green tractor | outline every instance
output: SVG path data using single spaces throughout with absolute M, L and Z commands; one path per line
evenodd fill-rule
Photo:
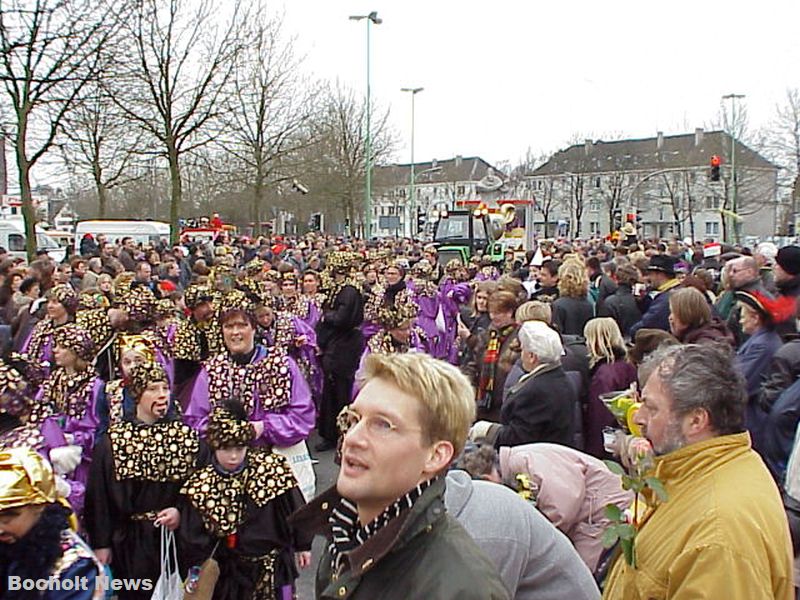
M 490 213 L 485 210 L 460 210 L 443 211 L 439 214 L 434 231 L 433 241 L 438 251 L 438 262 L 443 265 L 455 258 L 460 260 L 465 266 L 473 256 L 478 255 L 488 257 L 495 263 L 501 263 L 504 259 L 504 247 L 497 242 L 503 234 L 504 225 L 501 217 Z

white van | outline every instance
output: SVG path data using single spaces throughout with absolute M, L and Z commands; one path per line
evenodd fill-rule
M 27 258 L 26 249 L 26 238 L 24 224 L 22 217 L 11 216 L 0 219 L 0 246 L 4 247 L 11 256 Z M 35 228 L 37 241 L 37 250 L 45 250 L 52 259 L 59 263 L 64 260 L 66 253 L 66 249 L 59 246 L 57 242 L 52 239 L 47 235 L 46 231 L 37 225 Z
M 143 221 L 133 220 L 129 221 L 115 220 L 92 220 L 78 222 L 75 231 L 74 241 L 76 252 L 80 252 L 80 243 L 86 233 L 90 233 L 96 240 L 97 236 L 103 234 L 109 242 L 117 244 L 124 238 L 128 237 L 132 238 L 138 243 L 156 245 L 162 239 L 170 240 L 170 224 L 156 221 Z

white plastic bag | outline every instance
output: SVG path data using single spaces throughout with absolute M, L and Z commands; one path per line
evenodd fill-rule
M 183 585 L 179 573 L 175 540 L 174 533 L 163 526 L 160 526 L 161 532 L 161 572 L 158 580 L 155 585 L 152 600 L 183 600 Z
M 306 502 L 310 502 L 315 497 L 316 491 L 316 478 L 311 457 L 305 440 L 291 446 L 285 447 L 272 447 L 276 453 L 286 457 L 292 468 Z

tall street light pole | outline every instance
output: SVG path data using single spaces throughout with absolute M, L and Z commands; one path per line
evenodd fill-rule
M 367 20 L 367 46 L 366 50 L 367 66 L 366 107 L 365 158 L 365 210 L 366 214 L 365 227 L 365 239 L 371 239 L 372 221 L 371 184 L 372 157 L 371 142 L 371 126 L 370 119 L 371 115 L 370 66 L 370 34 L 371 24 L 379 25 L 383 22 L 377 15 L 377 11 L 373 11 L 366 15 L 351 15 L 348 19 L 356 21 Z
M 415 95 L 423 90 L 422 86 L 415 88 L 401 88 L 401 91 L 411 93 L 411 142 L 410 189 L 409 193 L 410 203 L 409 218 L 408 218 L 410 235 L 413 239 L 415 232 L 416 218 L 415 183 L 415 163 L 414 152 L 415 130 Z
M 736 165 L 735 159 L 736 155 L 735 149 L 736 139 L 736 134 L 735 130 L 736 124 L 736 101 L 743 99 L 746 95 L 732 93 L 723 96 L 722 99 L 731 101 L 731 125 L 730 129 L 731 145 L 731 180 L 732 204 L 731 208 L 733 213 L 738 214 L 737 190 Z M 734 228 L 734 240 L 738 243 L 740 238 L 737 223 L 733 221 L 732 225 Z

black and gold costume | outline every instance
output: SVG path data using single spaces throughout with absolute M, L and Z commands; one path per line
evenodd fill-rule
M 289 464 L 285 458 L 266 449 L 251 448 L 239 470 L 227 473 L 215 461 L 194 473 L 181 489 L 183 500 L 181 510 L 180 546 L 185 568 L 201 564 L 212 555 L 219 562 L 220 574 L 213 596 L 214 600 L 270 600 L 282 598 L 279 591 L 297 578 L 293 557 L 295 551 L 310 549 L 311 539 L 296 540 L 287 522 L 289 516 L 305 503 Z
M 188 478 L 199 466 L 208 462 L 207 448 L 199 441 L 197 433 L 189 427 L 176 420 L 163 420 L 151 425 L 132 420 L 125 420 L 111 426 L 94 451 L 90 481 L 87 486 L 85 517 L 87 531 L 93 548 L 111 548 L 112 556 L 111 567 L 116 578 L 149 578 L 154 582 L 158 579 L 160 571 L 160 530 L 152 524 L 158 512 L 169 507 L 178 507 L 180 489 Z M 129 592 L 120 592 L 120 598 L 149 598 L 152 592 Z

